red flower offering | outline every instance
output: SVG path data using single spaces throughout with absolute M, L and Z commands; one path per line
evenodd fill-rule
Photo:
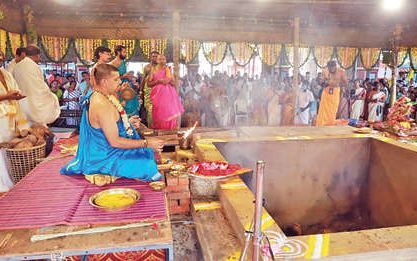
M 215 162 L 201 162 L 193 164 L 190 169 L 192 173 L 204 176 L 213 176 L 217 177 L 220 176 L 225 176 L 230 175 L 235 173 L 236 171 L 241 170 L 241 166 L 238 164 L 230 164 L 226 162 L 221 162 L 217 161 Z

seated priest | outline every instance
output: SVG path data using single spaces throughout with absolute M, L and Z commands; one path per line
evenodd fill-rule
M 116 93 L 121 82 L 117 68 L 112 65 L 106 64 L 99 64 L 93 72 L 95 83 L 93 87 L 93 92 L 86 97 L 82 104 L 83 111 L 80 126 L 79 144 L 76 157 L 68 163 L 65 167 L 61 169 L 61 174 L 72 175 L 78 175 L 83 174 L 89 181 L 98 185 L 105 185 L 92 181 L 92 177 L 108 178 L 104 183 L 110 183 L 119 177 L 138 179 L 145 181 L 155 181 L 160 179 L 161 175 L 158 171 L 156 163 L 154 159 L 154 150 L 161 151 L 162 145 L 160 141 L 156 139 L 143 140 L 136 131 L 135 126 L 139 125 L 140 118 L 132 117 L 129 119 L 118 99 Z

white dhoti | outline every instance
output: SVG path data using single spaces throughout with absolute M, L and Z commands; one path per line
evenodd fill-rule
M 380 100 L 386 95 L 382 92 L 380 92 L 378 93 L 373 95 L 371 98 L 374 102 L 370 102 L 368 107 L 369 111 L 368 120 L 370 122 L 381 122 L 383 119 L 383 111 L 385 103 L 386 102 Z
M 351 113 L 350 118 L 353 119 L 359 120 L 361 115 L 362 115 L 364 110 L 365 102 L 364 100 L 356 100 L 352 105 L 352 109 Z
M 60 116 L 60 108 L 57 96 L 51 92 L 48 86 L 45 82 L 41 69 L 32 59 L 26 57 L 14 67 L 13 75 L 20 89 L 27 97 L 22 100 L 22 109 L 30 121 L 35 123 L 46 124 L 54 122 Z
M 20 130 L 29 128 L 29 126 L 25 116 L 21 111 L 20 106 L 20 101 L 13 101 L 5 100 L 0 102 L 0 143 L 10 141 L 14 136 L 16 127 Z M 5 192 L 9 190 L 13 185 L 13 184 L 10 178 L 6 162 L 6 157 L 4 149 L 0 149 L 0 192 Z M 1 67 L 0 71 L 3 75 L 7 86 L 5 86 L 0 81 L 0 94 L 3 95 L 10 91 L 19 89 L 16 82 L 13 78 L 12 75 L 2 68 Z
M 309 107 L 314 100 L 314 97 L 311 91 L 307 90 L 300 90 L 298 93 L 296 103 L 296 111 L 295 115 L 294 122 L 297 125 L 309 125 L 310 116 L 310 112 Z

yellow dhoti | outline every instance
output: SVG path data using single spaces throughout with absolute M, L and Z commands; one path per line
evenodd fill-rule
M 340 90 L 339 86 L 334 88 L 329 88 L 324 89 L 321 97 L 319 111 L 317 118 L 316 125 L 319 126 L 324 126 L 335 125 L 336 123 L 336 116 L 338 109 L 340 98 Z M 330 89 L 333 89 L 332 93 L 330 93 Z

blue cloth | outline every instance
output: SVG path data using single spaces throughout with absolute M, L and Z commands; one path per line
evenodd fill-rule
M 123 60 L 122 62 L 117 69 L 118 69 L 119 75 L 122 76 L 127 73 L 127 66 L 125 61 Z M 128 79 L 124 79 L 124 81 L 126 80 Z
M 140 106 L 138 96 L 134 88 L 134 85 L 127 79 L 122 79 L 122 82 L 128 82 L 131 88 L 135 91 L 135 95 L 133 99 L 126 101 L 124 108 L 129 118 L 130 117 L 135 115 L 139 116 Z M 119 75 L 122 76 L 127 73 L 127 66 L 125 61 L 122 61 L 122 62 L 117 69 L 118 69 Z M 119 99 L 122 103 L 122 100 L 119 95 Z
M 61 174 L 72 175 L 107 174 L 113 176 L 129 178 L 137 178 L 146 181 L 154 181 L 161 179 L 161 174 L 158 172 L 156 163 L 154 159 L 154 151 L 150 148 L 124 149 L 112 147 L 107 140 L 102 130 L 93 128 L 90 124 L 88 118 L 89 99 L 91 95 L 84 99 L 82 104 L 83 110 L 80 126 L 79 146 L 76 157 L 61 169 Z M 133 137 L 128 137 L 121 118 L 117 123 L 120 138 L 121 137 L 136 139 L 141 139 L 136 130 L 132 127 L 134 133 Z
M 85 91 L 87 87 L 88 86 L 86 81 L 84 81 L 80 83 L 79 86 L 81 96 L 84 96 Z M 85 96 L 88 96 L 92 94 L 92 88 L 89 88 Z

